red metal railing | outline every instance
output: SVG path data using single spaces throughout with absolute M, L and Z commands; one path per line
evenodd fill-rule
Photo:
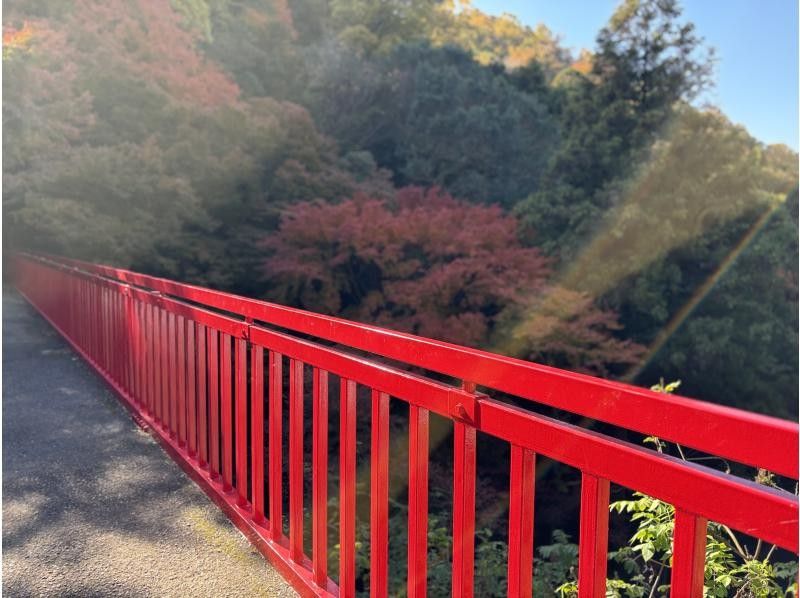
M 301 594 L 353 596 L 356 582 L 356 417 L 358 384 L 371 389 L 370 591 L 373 596 L 386 596 L 388 580 L 389 403 L 397 399 L 409 404 L 408 595 L 426 595 L 428 508 L 429 413 L 434 412 L 454 422 L 452 595 L 473 595 L 476 458 L 476 432 L 486 433 L 511 444 L 508 579 L 509 596 L 532 595 L 534 471 L 537 453 L 578 469 L 582 473 L 578 578 L 580 598 L 605 596 L 610 482 L 646 493 L 676 506 L 671 593 L 678 598 L 702 595 L 707 521 L 715 521 L 798 553 L 798 501 L 795 495 L 687 462 L 502 402 L 476 391 L 479 385 L 793 478 L 798 479 L 798 427 L 795 423 L 571 373 L 511 358 L 118 269 L 60 258 L 20 255 L 15 258 L 16 287 L 102 375 L 137 417 Z M 338 586 L 328 575 L 328 393 L 331 375 L 340 379 L 339 499 L 340 557 Z M 303 411 L 305 368 L 311 368 L 313 426 L 310 558 L 303 540 L 304 478 Z M 288 362 L 289 445 L 288 536 L 283 531 L 283 420 L 284 362 Z M 362 357 L 362 351 L 464 380 L 458 388 Z M 305 339 L 309 336 L 337 343 L 337 348 Z

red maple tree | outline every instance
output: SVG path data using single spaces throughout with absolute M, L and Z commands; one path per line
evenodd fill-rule
M 606 373 L 608 364 L 632 363 L 640 353 L 639 347 L 612 336 L 619 327 L 614 313 L 602 310 L 584 296 L 547 284 L 551 273 L 547 259 L 536 249 L 523 246 L 517 238 L 518 221 L 497 207 L 461 202 L 438 188 L 407 187 L 399 190 L 393 199 L 377 199 L 361 194 L 340 203 L 304 202 L 292 206 L 284 212 L 279 231 L 264 242 L 270 255 L 265 262 L 265 273 L 271 285 L 270 299 L 319 312 L 333 314 L 461 344 L 494 348 L 500 351 L 586 371 Z

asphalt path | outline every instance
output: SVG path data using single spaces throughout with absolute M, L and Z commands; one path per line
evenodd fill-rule
M 4 596 L 161 597 L 296 596 L 294 591 L 155 442 L 137 427 L 105 384 L 39 315 L 13 290 L 3 290 L 2 495 L 2 589 Z

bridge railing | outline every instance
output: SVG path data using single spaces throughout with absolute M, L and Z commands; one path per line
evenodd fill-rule
M 358 386 L 370 389 L 370 592 L 381 597 L 388 592 L 389 410 L 391 400 L 408 403 L 408 596 L 425 596 L 427 587 L 429 418 L 431 412 L 453 421 L 452 595 L 472 596 L 474 583 L 476 436 L 480 431 L 510 444 L 508 595 L 532 595 L 535 470 L 537 454 L 579 469 L 582 477 L 579 537 L 578 584 L 580 598 L 605 596 L 610 482 L 672 503 L 676 511 L 671 588 L 674 597 L 702 596 L 707 521 L 714 521 L 798 553 L 798 501 L 795 495 L 638 446 L 610 436 L 544 416 L 489 396 L 493 390 L 665 440 L 796 480 L 798 476 L 798 427 L 796 423 L 581 375 L 494 354 L 106 266 L 52 257 L 18 255 L 14 261 L 17 288 L 108 381 L 136 416 L 302 594 L 353 596 L 356 588 L 356 420 Z M 339 387 L 339 584 L 328 576 L 328 390 Z M 311 497 L 304 497 L 304 386 L 310 381 L 312 402 Z M 460 379 L 456 386 L 386 364 L 386 359 Z M 283 525 L 283 467 L 288 462 L 288 535 Z M 288 397 L 288 455 L 283 453 L 283 398 Z M 311 506 L 311 547 L 304 546 L 304 510 Z

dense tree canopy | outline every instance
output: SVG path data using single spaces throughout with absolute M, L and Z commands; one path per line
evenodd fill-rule
M 544 23 L 529 27 L 510 15 L 488 16 L 465 0 L 9 0 L 3 4 L 4 250 L 37 250 L 111 263 L 157 274 L 648 386 L 661 378 L 682 380 L 682 393 L 784 417 L 797 417 L 798 351 L 798 156 L 793 150 L 761 143 L 713 107 L 697 105 L 696 94 L 713 82 L 713 55 L 674 0 L 623 0 L 592 48 L 573 55 Z M 576 551 L 552 513 L 577 511 L 576 479 L 558 469 L 556 483 L 536 486 L 544 509 L 537 508 L 536 594 L 551 595 L 572 573 Z M 432 490 L 452 487 L 451 452 L 431 449 L 430 589 L 436 595 L 450 592 L 450 498 Z M 492 476 L 508 456 L 508 445 L 480 448 L 478 519 L 507 527 L 496 506 L 507 503 L 507 480 Z M 505 596 L 505 543 L 480 530 L 476 542 L 476 594 Z M 400 503 L 392 504 L 390 555 L 398 555 L 389 588 L 404 588 L 405 516 Z M 359 521 L 359 586 L 367 588 L 369 529 Z
M 558 138 L 557 124 L 539 96 L 516 89 L 500 71 L 481 67 L 466 52 L 453 48 L 436 49 L 425 45 L 403 45 L 396 48 L 389 56 L 370 61 L 351 54 L 343 56 L 340 48 L 328 46 L 321 52 L 310 90 L 310 106 L 320 125 L 346 148 L 362 148 L 371 151 L 379 165 L 393 171 L 397 185 L 438 185 L 461 197 L 484 202 L 497 202 L 508 205 L 536 190 L 548 156 L 556 146 Z
M 401 188 L 393 199 L 379 200 L 362 195 L 335 205 L 321 202 L 296 204 L 284 213 L 279 230 L 265 242 L 272 255 L 265 263 L 265 275 L 271 280 L 270 295 L 276 300 L 320 312 L 344 315 L 364 322 L 375 322 L 426 336 L 474 346 L 485 346 L 502 336 L 502 328 L 524 312 L 525 325 L 515 330 L 516 351 L 552 364 L 595 373 L 605 373 L 609 365 L 634 363 L 640 348 L 612 336 L 619 327 L 614 314 L 597 309 L 588 298 L 546 284 L 550 273 L 547 261 L 537 249 L 523 247 L 516 238 L 517 222 L 496 206 L 486 207 L 461 202 L 439 189 Z
M 675 0 L 626 0 L 599 34 L 595 48 L 572 56 L 544 24 L 529 28 L 511 16 L 487 16 L 467 2 L 374 0 L 166 0 L 50 2 L 7 2 L 4 26 L 4 206 L 6 247 L 27 247 L 106 261 L 474 344 L 559 365 L 615 375 L 648 382 L 665 371 L 684 378 L 684 388 L 700 397 L 782 413 L 794 412 L 784 399 L 753 401 L 752 395 L 784 397 L 797 375 L 796 352 L 796 236 L 786 198 L 797 186 L 797 155 L 786 147 L 762 145 L 716 110 L 689 105 L 710 80 L 713 58 Z M 304 229 L 339 238 L 316 218 L 363 219 L 362 210 L 376 221 L 375 230 L 364 228 L 347 245 L 358 258 L 380 244 L 378 230 L 392 231 L 394 247 L 418 248 L 436 268 L 412 275 L 404 258 L 356 266 L 329 268 L 325 294 L 298 283 L 303 268 L 289 249 L 311 241 Z M 471 230 L 488 263 L 508 250 L 510 275 L 490 270 L 472 279 L 461 257 L 437 249 L 441 236 L 423 237 L 427 218 L 456 238 Z M 647 363 L 633 364 L 640 346 L 648 346 Z M 759 357 L 743 363 L 757 341 Z M 331 265 L 319 254 L 316 268 Z

